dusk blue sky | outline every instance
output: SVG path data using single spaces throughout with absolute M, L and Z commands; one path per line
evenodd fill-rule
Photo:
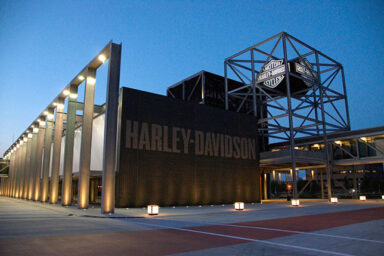
M 0 155 L 4 152 L 13 142 L 84 66 L 111 40 L 123 44 L 121 75 L 121 85 L 165 95 L 166 88 L 178 81 L 203 69 L 223 76 L 223 60 L 233 54 L 284 30 L 326 54 L 344 65 L 350 110 L 352 129 L 356 129 L 384 125 L 384 1 L 193 1 L 14 1 L 0 0 Z M 103 69 L 99 74 L 97 83 L 102 89 L 97 92 L 96 103 L 104 103 Z

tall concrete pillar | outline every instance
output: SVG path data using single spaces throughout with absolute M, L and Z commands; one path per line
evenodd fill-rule
M 51 175 L 50 198 L 50 203 L 53 204 L 57 203 L 58 198 L 59 182 L 60 157 L 61 155 L 61 145 L 63 128 L 64 106 L 64 100 L 60 99 L 57 103 L 55 123 L 54 137 L 53 148 L 52 171 Z
M 17 162 L 18 158 L 17 157 L 19 150 L 19 149 L 18 145 L 16 145 L 14 153 L 14 158 L 13 163 L 14 161 L 13 167 L 11 183 L 10 193 L 10 197 L 15 197 L 15 184 L 17 169 Z
M 15 161 L 16 149 L 13 149 L 13 152 L 11 156 L 10 168 L 9 173 L 10 173 L 9 178 L 8 193 L 8 197 L 12 197 L 13 181 L 15 165 Z
M 19 198 L 19 193 L 20 175 L 21 163 L 22 147 L 23 143 L 21 140 L 20 142 L 17 154 L 17 166 L 15 170 L 16 170 L 15 175 L 15 182 L 14 191 L 15 189 L 14 196 L 15 198 Z
M 34 191 L 33 200 L 37 202 L 40 198 L 40 185 L 41 179 L 42 159 L 43 146 L 45 131 L 45 126 L 43 121 L 41 121 L 39 127 L 39 129 L 37 139 L 37 146 L 35 162 L 36 161 L 35 167 L 34 186 Z
M 119 95 L 120 75 L 121 53 L 121 45 L 111 43 L 110 46 L 107 89 L 106 98 L 105 128 L 104 133 L 104 146 L 103 167 L 102 190 L 101 213 L 113 213 L 115 204 L 115 182 L 116 160 L 117 154 L 116 150 L 117 136 L 118 106 Z
M 64 168 L 62 190 L 62 206 L 69 206 L 72 202 L 72 179 L 73 159 L 74 137 L 76 116 L 77 98 L 77 93 L 78 89 L 76 85 L 71 85 L 69 89 L 70 90 L 70 94 L 68 98 L 67 117 L 66 130 L 65 137 L 64 160 Z
M 23 143 L 21 146 L 20 159 L 18 177 L 18 184 L 17 188 L 18 192 L 18 198 L 22 198 L 22 196 L 23 190 L 22 192 L 23 186 L 23 178 L 24 166 L 25 160 L 24 162 L 26 150 L 26 144 L 24 140 L 23 139 Z
M 14 197 L 18 198 L 19 194 L 18 187 L 19 189 L 19 181 L 20 169 L 21 161 L 22 145 L 20 141 L 19 147 L 17 152 L 16 161 L 15 176 L 14 195 L 15 193 Z
M 28 189 L 28 200 L 33 200 L 34 192 L 35 179 L 36 167 L 36 158 L 37 144 L 37 140 L 38 128 L 33 128 L 32 136 L 31 141 L 31 152 L 30 169 L 28 181 L 29 182 Z
M 41 198 L 41 202 L 45 202 L 48 200 L 49 182 L 49 170 L 50 166 L 51 148 L 52 144 L 53 124 L 53 109 L 49 109 L 46 118 L 46 124 L 44 140 L 44 154 L 43 158 L 42 179 Z
M 80 165 L 78 185 L 78 208 L 83 209 L 88 208 L 89 204 L 89 193 L 90 171 L 91 154 L 92 134 L 92 130 L 94 107 L 95 86 L 96 76 L 96 70 L 89 68 L 87 70 L 85 88 L 84 105 L 83 114 L 82 129 L 81 140 L 80 161 Z
M 23 142 L 24 140 L 23 145 L 21 163 L 20 181 L 19 190 L 19 198 L 23 198 L 24 192 L 24 178 L 26 171 L 26 157 L 28 144 L 28 140 L 27 137 L 24 137 Z
M 10 163 L 8 179 L 7 194 L 8 197 L 12 196 L 11 195 L 11 183 L 13 170 L 14 158 L 14 151 L 12 151 L 10 158 Z
M 23 179 L 24 179 L 23 185 L 24 183 L 23 195 L 23 199 L 27 199 L 28 197 L 29 176 L 31 170 L 30 165 L 31 148 L 32 144 L 32 134 L 28 134 L 28 139 L 26 143 L 27 143 L 26 155 L 25 162 L 24 175 Z

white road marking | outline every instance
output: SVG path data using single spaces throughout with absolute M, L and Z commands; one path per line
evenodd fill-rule
M 245 228 L 258 229 L 265 230 L 282 232 L 300 234 L 316 236 L 328 237 L 353 240 L 368 242 L 383 244 L 384 244 L 384 241 L 373 240 L 367 239 L 350 237 L 337 235 L 324 234 L 320 233 L 307 232 L 290 230 L 278 229 L 273 228 L 269 228 L 253 226 L 238 225 L 230 224 L 210 223 L 208 224 L 214 225 L 218 225 L 236 227 Z
M 234 236 L 217 233 L 201 231 L 183 228 L 179 228 L 163 225 L 146 223 L 135 221 L 130 221 L 132 220 L 128 221 L 130 222 L 143 225 L 163 228 L 176 230 L 188 232 L 197 233 L 214 236 L 229 238 L 240 240 L 242 240 L 252 242 L 261 243 L 274 246 L 300 250 L 315 252 L 316 253 L 327 254 L 343 256 L 351 256 L 351 254 L 341 253 L 330 251 L 318 249 L 299 246 L 292 245 L 288 244 L 272 242 L 273 241 L 261 240 L 255 239 L 237 236 Z

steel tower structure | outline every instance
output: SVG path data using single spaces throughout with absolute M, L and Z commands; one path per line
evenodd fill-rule
M 225 59 L 224 65 L 225 81 L 225 109 L 240 112 L 246 112 L 258 118 L 259 131 L 264 140 L 263 150 L 268 150 L 268 143 L 272 141 L 289 142 L 292 171 L 296 169 L 295 152 L 295 138 L 322 135 L 324 140 L 324 151 L 327 157 L 327 164 L 328 196 L 331 197 L 330 178 L 330 160 L 327 133 L 350 130 L 350 122 L 344 73 L 343 66 L 335 60 L 285 32 L 282 32 Z M 243 86 L 233 89 L 227 85 L 230 78 L 242 82 Z M 293 171 L 293 197 L 297 198 L 296 172 Z

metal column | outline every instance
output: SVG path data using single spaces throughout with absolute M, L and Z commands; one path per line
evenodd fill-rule
M 12 153 L 10 163 L 9 176 L 8 193 L 7 192 L 8 197 L 11 197 L 12 195 L 13 181 L 15 161 L 16 149 L 14 149 L 14 151 Z
M 30 173 L 31 169 L 30 166 L 31 160 L 30 162 L 31 156 L 32 136 L 31 134 L 28 134 L 27 149 L 26 154 L 25 165 L 24 176 L 24 180 L 23 199 L 27 199 L 28 197 L 29 178 Z
M 35 179 L 36 164 L 36 160 L 37 142 L 37 138 L 38 128 L 33 128 L 33 130 L 31 142 L 31 151 L 30 168 L 28 182 L 29 182 L 28 189 L 28 200 L 33 200 Z
M 326 170 L 327 184 L 328 200 L 330 200 L 332 196 L 331 179 L 331 170 L 330 163 L 331 159 L 330 152 L 330 146 L 328 142 L 327 135 L 327 131 L 325 121 L 324 103 L 323 96 L 324 92 L 323 90 L 323 86 L 321 83 L 319 60 L 318 52 L 315 52 L 317 71 L 319 85 L 320 99 L 321 108 L 322 124 L 323 134 L 324 148 L 326 156 Z
M 291 104 L 291 91 L 290 86 L 289 71 L 287 54 L 286 43 L 286 34 L 283 34 L 283 45 L 284 59 L 286 82 L 287 101 L 289 122 L 289 135 L 290 147 L 291 165 L 293 173 L 292 177 L 293 183 L 293 198 L 296 199 L 298 195 L 297 190 L 297 185 L 296 164 L 295 157 L 294 144 L 294 140 L 293 119 L 292 115 L 293 116 Z
M 17 156 L 17 162 L 16 160 L 17 165 L 15 175 L 15 182 L 14 191 L 15 189 L 14 196 L 15 198 L 19 198 L 19 194 L 20 180 L 21 164 L 22 152 L 23 146 L 23 142 L 21 141 L 19 145 L 20 145 L 18 149 Z
M 50 203 L 53 204 L 57 203 L 58 198 L 59 182 L 59 178 L 60 160 L 61 152 L 62 132 L 63 132 L 64 100 L 60 99 L 57 103 L 55 123 L 53 148 L 52 163 L 51 183 L 50 190 Z
M 43 158 L 42 179 L 41 198 L 41 202 L 45 202 L 48 200 L 49 180 L 49 169 L 50 165 L 51 149 L 52 144 L 53 122 L 53 110 L 49 108 L 46 118 L 46 125 L 44 141 L 44 154 Z
M 64 159 L 64 173 L 62 191 L 62 206 L 69 206 L 72 202 L 72 180 L 73 158 L 74 136 L 75 129 L 76 115 L 77 96 L 78 98 L 77 91 L 78 89 L 76 85 L 70 85 L 70 94 L 68 98 L 67 119 L 65 138 Z
M 85 88 L 84 104 L 83 115 L 82 130 L 81 139 L 80 162 L 79 178 L 78 185 L 78 208 L 83 209 L 88 208 L 89 204 L 89 187 L 91 155 L 92 135 L 92 130 L 94 107 L 95 86 L 96 76 L 96 70 L 89 68 L 87 70 Z
M 108 72 L 108 79 L 106 99 L 105 127 L 104 134 L 104 148 L 103 167 L 102 190 L 101 213 L 113 213 L 115 204 L 115 180 L 116 158 L 116 143 L 117 135 L 118 103 L 119 91 L 120 75 L 121 53 L 121 45 L 111 43 L 110 48 L 110 52 Z
M 45 132 L 44 121 L 40 121 L 39 129 L 37 137 L 37 146 L 35 160 L 35 167 L 34 186 L 33 199 L 34 201 L 38 201 L 40 197 L 40 185 L 41 177 L 42 157 L 43 148 L 44 136 Z
M 27 145 L 26 140 L 28 139 L 24 138 L 23 140 L 23 144 L 21 148 L 22 148 L 20 162 L 19 180 L 19 184 L 18 188 L 19 198 L 22 198 L 23 194 L 24 184 L 25 163 Z

